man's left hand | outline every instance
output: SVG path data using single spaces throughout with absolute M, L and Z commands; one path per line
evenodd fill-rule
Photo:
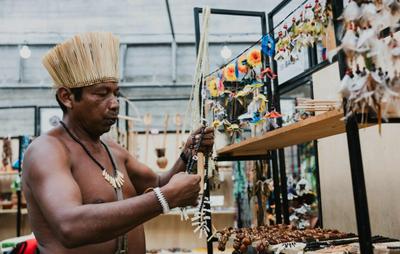
M 199 144 L 200 140 L 201 139 L 201 143 L 199 147 L 198 152 L 207 153 L 213 152 L 212 151 L 214 143 L 214 128 L 212 127 L 208 127 L 204 129 L 204 133 L 202 134 L 202 127 L 191 133 L 185 145 L 185 151 L 192 150 Z M 200 135 L 204 135 L 203 136 L 202 140 Z

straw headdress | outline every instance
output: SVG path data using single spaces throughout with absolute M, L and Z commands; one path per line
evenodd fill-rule
M 73 37 L 58 45 L 49 51 L 44 57 L 42 62 L 52 78 L 56 88 L 61 87 L 73 88 L 89 86 L 105 82 L 119 82 L 119 39 L 110 32 L 87 32 L 89 33 L 80 34 Z

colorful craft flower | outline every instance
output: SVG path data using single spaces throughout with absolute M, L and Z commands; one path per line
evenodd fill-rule
M 210 93 L 211 97 L 217 97 L 218 95 L 217 81 L 216 78 L 214 78 L 210 81 L 209 81 L 208 85 L 208 89 Z
M 224 92 L 225 89 L 224 86 L 222 79 L 218 79 L 218 90 L 219 94 L 225 93 Z
M 274 110 L 270 112 L 265 115 L 264 118 L 271 118 L 269 119 L 279 118 L 283 116 L 275 110 Z
M 238 70 L 240 73 L 244 73 L 244 74 L 248 72 L 247 59 L 246 61 L 247 56 L 246 55 L 242 55 L 238 60 Z
M 265 111 L 266 109 L 266 104 L 268 101 L 265 95 L 261 94 L 258 94 L 256 97 L 256 99 L 260 102 L 258 110 L 260 113 Z
M 231 64 L 227 65 L 224 69 L 224 76 L 225 80 L 230 81 L 236 81 L 237 78 L 235 74 L 235 66 L 234 64 Z
M 253 49 L 248 53 L 247 58 L 247 64 L 253 67 L 259 66 L 261 63 L 261 51 L 258 49 Z
M 220 126 L 221 125 L 223 124 L 218 120 L 214 120 L 212 124 L 213 127 L 216 128 Z

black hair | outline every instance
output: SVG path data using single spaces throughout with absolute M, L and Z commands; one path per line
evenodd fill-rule
M 82 97 L 82 93 L 83 89 L 82 87 L 77 87 L 79 88 L 71 88 L 70 90 L 73 95 L 75 100 L 78 101 L 80 101 Z M 67 113 L 67 107 L 62 103 L 58 97 L 57 93 L 56 96 L 55 94 L 56 100 L 62 110 L 64 114 Z

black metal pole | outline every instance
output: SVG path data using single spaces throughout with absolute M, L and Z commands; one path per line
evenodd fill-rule
M 313 143 L 314 150 L 313 153 L 315 157 L 315 167 L 316 187 L 317 196 L 318 208 L 318 222 L 317 226 L 321 228 L 323 228 L 323 222 L 322 203 L 321 193 L 320 180 L 319 162 L 318 147 L 318 140 L 314 140 Z M 310 85 L 311 97 L 313 100 L 314 98 L 313 82 L 311 81 L 310 81 Z
M 17 196 L 17 213 L 16 230 L 16 234 L 18 238 L 21 234 L 21 218 L 22 212 L 21 214 L 22 198 L 21 190 L 20 188 L 16 190 Z M 22 141 L 23 137 L 21 136 L 20 135 L 18 139 L 19 143 L 19 147 L 18 162 L 19 162 L 18 169 L 18 175 L 19 179 L 21 177 L 22 169 Z
M 278 168 L 277 157 L 277 150 L 272 150 L 274 151 L 270 151 L 271 155 L 272 167 L 273 180 L 274 190 L 275 207 L 276 221 L 277 225 L 282 223 L 282 213 L 281 198 L 280 183 L 279 185 L 280 180 Z
M 347 139 L 351 173 L 354 200 L 360 248 L 361 253 L 366 254 L 372 254 L 373 250 L 369 215 L 368 204 L 363 166 L 361 146 L 360 144 L 358 124 L 356 115 L 352 115 L 346 119 L 346 133 Z M 337 19 L 343 10 L 343 1 L 337 0 L 332 3 L 337 46 L 340 42 L 337 31 L 339 25 Z M 343 78 L 345 74 L 346 66 L 346 60 L 343 51 L 339 52 L 338 60 L 340 73 L 340 77 Z
M 199 48 L 200 36 L 200 25 L 199 16 L 202 8 L 196 7 L 194 9 L 194 16 L 195 34 L 195 38 L 196 56 L 197 56 Z
M 346 130 L 349 153 L 351 172 L 353 191 L 356 215 L 358 233 L 361 253 L 366 254 L 372 254 L 373 252 L 370 224 L 368 205 L 364 173 L 363 170 L 362 154 L 359 137 L 359 133 L 357 120 L 354 115 L 348 118 L 346 122 Z
M 285 156 L 284 149 L 279 149 L 278 151 L 280 179 L 280 185 L 279 183 L 280 192 L 282 195 L 282 206 L 284 223 L 289 225 L 289 208 L 287 196 L 287 179 L 286 175 Z M 273 107 L 280 113 L 280 102 L 279 85 L 278 78 L 272 79 L 273 87 Z M 273 16 L 270 12 L 268 15 L 268 22 L 269 32 L 274 38 L 274 27 Z M 270 59 L 270 63 L 272 71 L 277 74 L 278 70 L 276 61 L 274 59 L 274 55 Z M 280 127 L 282 126 L 282 118 L 277 118 L 277 122 Z
M 211 213 L 207 211 L 206 211 L 205 215 L 208 216 L 210 216 L 210 219 L 206 221 L 207 226 L 210 230 L 207 234 L 207 239 L 209 239 L 211 237 L 213 228 L 212 229 Z M 205 188 L 204 194 L 210 201 L 210 199 L 209 180 L 207 176 L 205 178 L 205 182 L 207 186 L 207 188 Z M 210 239 L 210 241 L 207 241 L 207 253 L 209 254 L 213 254 L 213 243 Z M 206 208 L 204 209 L 210 210 L 211 208 L 209 203 L 205 203 L 204 207 Z
M 322 203 L 321 195 L 320 178 L 319 166 L 318 151 L 318 141 L 316 140 L 314 140 L 314 149 L 315 163 L 315 167 L 316 187 L 317 194 L 318 210 L 318 223 L 317 225 L 321 228 L 323 228 L 323 222 Z
M 194 11 L 195 35 L 196 55 L 197 56 L 198 56 L 200 37 L 200 29 L 199 16 L 201 9 L 195 6 Z M 212 230 L 211 212 L 207 211 L 206 210 L 205 215 L 205 216 L 209 216 L 210 219 L 206 221 L 207 225 L 207 226 L 210 230 L 207 234 L 207 239 L 211 238 L 213 228 Z M 206 175 L 205 177 L 205 181 L 207 188 L 206 187 L 203 194 L 206 198 L 206 199 L 210 200 L 209 183 L 208 177 Z M 210 241 L 207 241 L 207 253 L 209 254 L 213 254 L 213 243 L 210 239 Z M 201 82 L 199 88 L 200 89 L 199 94 L 200 98 L 199 99 L 200 107 L 201 105 L 202 95 L 201 90 L 203 79 L 201 79 Z M 205 209 L 208 210 L 210 209 L 210 205 L 206 203 L 205 205 Z M 202 117 L 204 116 L 199 116 Z
M 280 181 L 282 200 L 283 221 L 286 225 L 290 224 L 289 217 L 289 206 L 288 202 L 287 181 L 286 169 L 285 160 L 285 156 L 284 149 L 280 149 L 278 150 L 279 158 L 279 163 L 280 177 Z
M 34 107 L 34 134 L 35 136 L 39 136 L 41 131 L 40 129 L 41 127 L 40 118 L 40 114 L 39 107 L 35 106 Z

